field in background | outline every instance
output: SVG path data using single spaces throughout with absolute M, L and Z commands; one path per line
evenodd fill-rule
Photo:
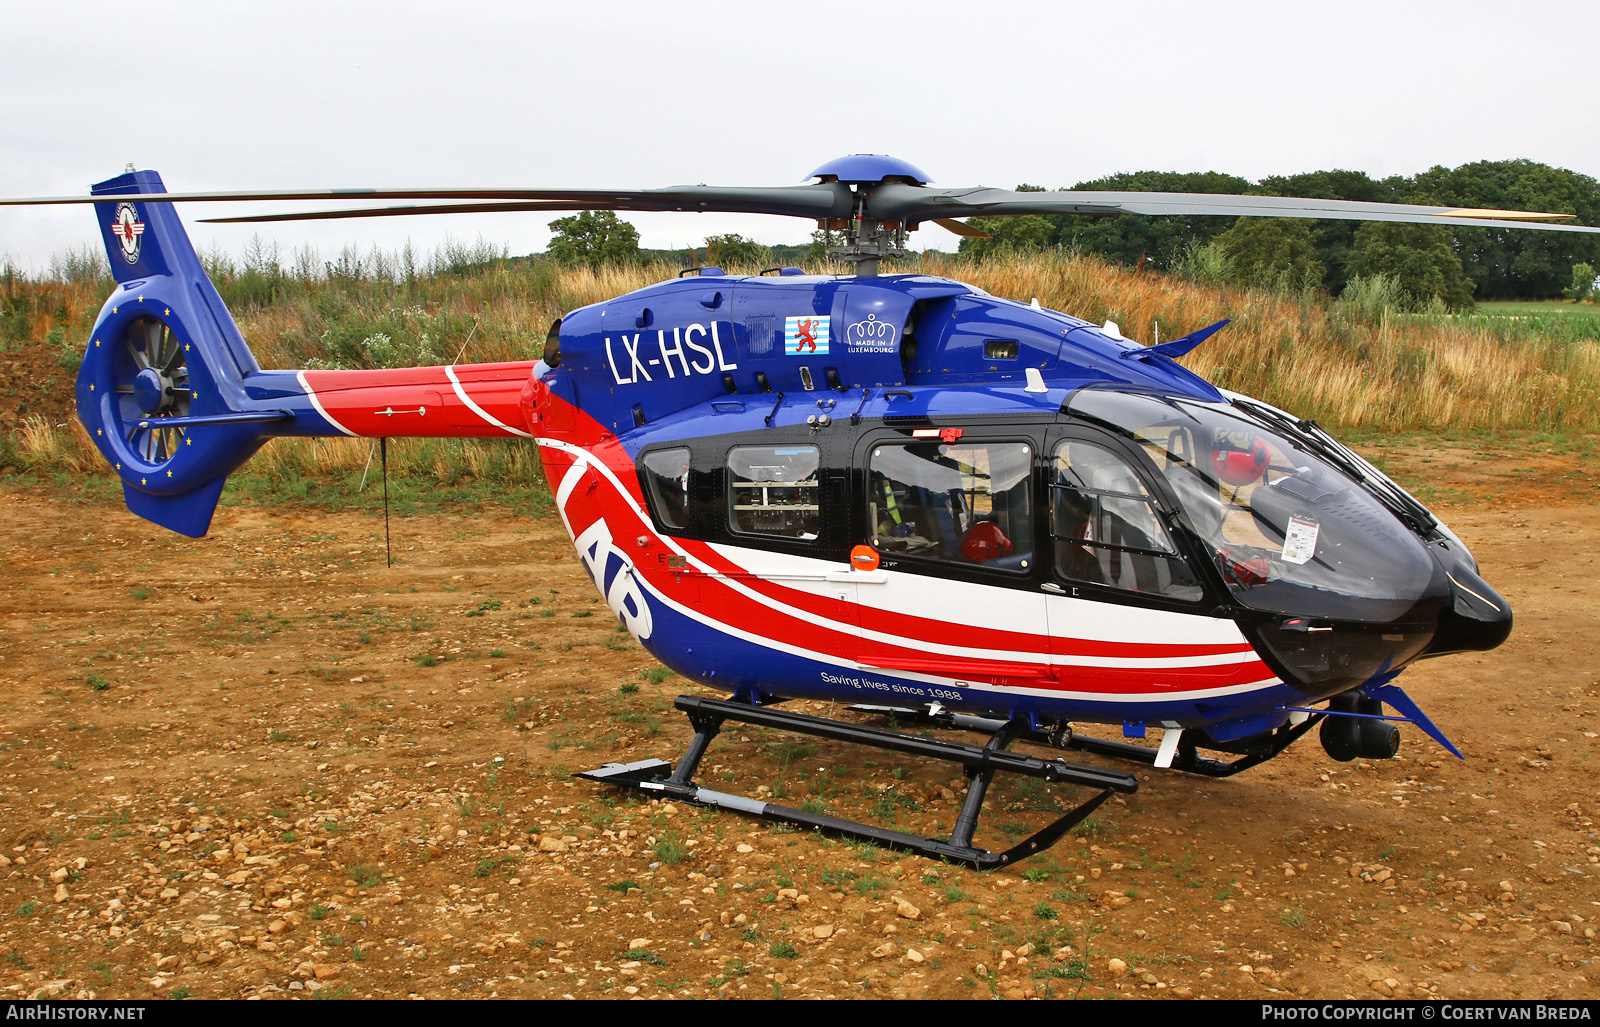
M 1079 254 L 993 256 L 981 263 L 930 256 L 905 268 L 969 281 L 999 296 L 1040 303 L 1093 321 L 1116 320 L 1126 335 L 1144 342 L 1171 339 L 1227 317 L 1234 323 L 1183 362 L 1223 387 L 1247 393 L 1361 438 L 1380 433 L 1525 432 L 1563 436 L 1600 430 L 1600 307 L 1559 303 L 1486 303 L 1465 315 L 1398 314 L 1377 295 L 1332 300 L 1319 291 L 1262 290 L 1198 284 L 1171 276 L 1136 272 Z M 676 269 L 661 265 L 590 270 L 507 256 L 482 245 L 452 244 L 427 257 L 347 250 L 331 263 L 298 252 L 288 266 L 259 248 L 241 266 L 220 255 L 207 258 L 215 282 L 263 367 L 365 367 L 526 359 L 538 355 L 550 323 L 571 310 L 674 276 Z M 47 281 L 0 272 L 0 468 L 71 476 L 102 475 L 103 468 L 71 415 L 71 384 L 85 339 L 110 288 L 90 254 L 61 259 Z M 391 482 L 400 504 L 438 501 L 432 482 L 455 488 L 486 482 L 543 493 L 534 450 L 513 441 L 399 440 L 390 447 Z M 371 474 L 372 444 L 365 440 L 276 440 L 229 486 L 234 495 L 263 489 L 327 501 L 349 496 Z

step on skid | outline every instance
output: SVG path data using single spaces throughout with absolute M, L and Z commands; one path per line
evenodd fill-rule
M 1000 723 L 983 746 L 910 734 L 739 702 L 680 695 L 674 705 L 687 714 L 696 733 L 676 768 L 661 759 L 611 764 L 575 776 L 600 783 L 637 789 L 647 795 L 736 812 L 988 870 L 1005 866 L 1051 847 L 1114 793 L 1134 793 L 1138 781 L 1130 774 L 1006 751 L 1032 728 L 1024 718 Z M 949 838 L 927 838 L 744 796 L 728 794 L 701 787 L 692 780 L 702 756 L 727 720 L 961 764 L 969 785 L 959 816 Z M 1063 816 L 1006 851 L 997 853 L 974 846 L 972 838 L 988 787 L 1000 771 L 1093 789 L 1095 793 Z

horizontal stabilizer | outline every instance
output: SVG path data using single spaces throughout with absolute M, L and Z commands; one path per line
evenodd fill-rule
M 1174 359 L 1187 354 L 1222 328 L 1230 323 L 1231 319 L 1225 319 L 1212 325 L 1175 340 L 1157 345 L 1128 350 L 1122 353 L 1123 357 L 1129 359 L 1147 360 L 1152 356 L 1159 355 Z

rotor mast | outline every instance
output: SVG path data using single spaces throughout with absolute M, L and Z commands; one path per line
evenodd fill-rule
M 883 257 L 905 257 L 907 234 L 916 227 L 904 220 L 888 221 L 880 220 L 869 213 L 872 195 L 878 186 L 888 183 L 902 183 L 920 186 L 926 184 L 928 176 L 907 162 L 883 155 L 857 154 L 830 161 L 812 172 L 810 177 L 819 178 L 823 183 L 838 182 L 850 187 L 853 195 L 853 213 L 849 219 L 825 219 L 818 222 L 819 228 L 828 233 L 831 244 L 834 232 L 841 232 L 843 237 L 840 245 L 828 245 L 827 256 L 855 264 L 857 276 L 876 276 Z

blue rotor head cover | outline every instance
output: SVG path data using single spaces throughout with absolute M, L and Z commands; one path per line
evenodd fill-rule
M 811 178 L 834 179 L 846 183 L 880 183 L 891 176 L 907 179 L 919 185 L 926 184 L 930 179 L 924 172 L 905 161 L 884 155 L 866 154 L 856 154 L 834 159 L 824 164 L 807 176 Z

